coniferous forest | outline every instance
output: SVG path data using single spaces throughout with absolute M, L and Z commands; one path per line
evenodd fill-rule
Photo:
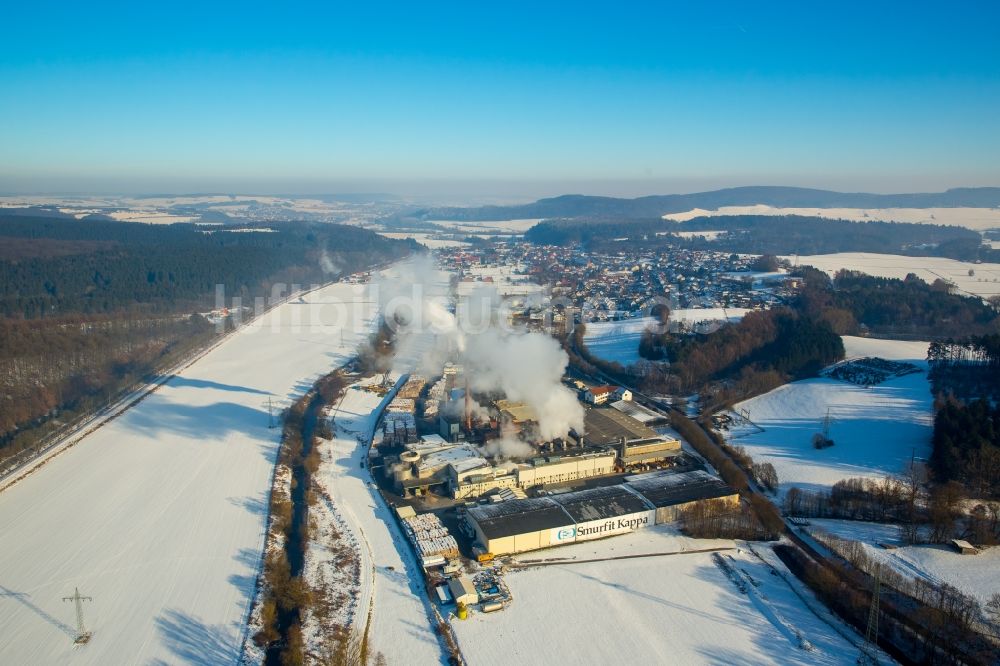
M 271 289 L 282 284 L 307 287 L 404 256 L 415 248 L 409 241 L 395 241 L 358 227 L 312 223 L 275 223 L 266 232 L 187 224 L 153 225 L 91 219 L 82 220 L 0 215 L 0 460 L 32 450 L 47 435 L 210 342 L 221 330 L 202 315 L 216 307 L 216 285 L 223 285 L 227 306 L 235 295 L 252 307 L 255 298 L 287 295 L 287 286 L 279 294 Z

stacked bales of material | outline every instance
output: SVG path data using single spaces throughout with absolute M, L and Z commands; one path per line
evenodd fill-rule
M 459 553 L 457 542 L 435 514 L 417 514 L 403 521 L 404 529 L 408 538 L 416 549 L 419 557 L 424 558 L 436 555 L 440 555 L 448 558 L 457 557 Z

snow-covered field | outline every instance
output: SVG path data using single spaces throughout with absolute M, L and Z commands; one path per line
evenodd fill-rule
M 419 567 L 387 506 L 373 486 L 369 472 L 361 464 L 367 460 L 368 447 L 380 409 L 387 401 L 354 385 L 347 389 L 342 400 L 330 411 L 335 423 L 335 440 L 321 442 L 321 464 L 314 480 L 330 499 L 339 526 L 356 545 L 361 565 L 361 578 L 349 618 L 354 631 L 363 634 L 367 624 L 370 654 L 382 653 L 389 665 L 446 663 L 429 615 L 430 608 Z M 310 548 L 308 570 L 313 581 L 321 570 L 327 580 L 335 580 L 337 563 L 328 559 L 314 543 Z M 307 623 L 305 634 L 315 642 L 321 636 L 320 627 Z
M 681 222 L 700 217 L 710 217 L 732 215 L 797 215 L 861 221 L 889 221 L 960 226 L 980 230 L 1000 227 L 1000 208 L 929 208 L 925 209 L 905 208 L 866 209 L 852 208 L 780 208 L 759 204 L 748 206 L 735 206 L 721 207 L 716 210 L 694 209 L 689 211 L 664 215 L 663 219 Z
M 859 476 L 881 476 L 900 472 L 914 453 L 919 459 L 929 455 L 933 421 L 932 398 L 925 371 L 894 378 L 870 388 L 828 378 L 815 378 L 791 383 L 736 405 L 736 409 L 747 409 L 753 423 L 764 430 L 748 426 L 732 428 L 726 436 L 732 443 L 744 446 L 756 462 L 771 462 L 776 468 L 782 491 L 792 486 L 813 490 L 828 487 L 840 479 Z M 844 336 L 846 358 L 871 356 L 910 362 L 926 371 L 926 354 L 928 343 L 870 339 Z M 811 444 L 812 435 L 821 431 L 828 409 L 831 418 L 830 437 L 836 442 L 833 447 L 817 450 Z
M 477 279 L 460 281 L 457 286 L 457 295 L 461 297 L 471 295 L 486 288 L 495 290 L 496 294 L 503 297 L 514 296 L 520 296 L 527 297 L 536 295 L 540 298 L 546 291 L 545 287 L 531 281 L 528 275 L 522 273 L 524 266 L 472 266 L 465 271 L 466 275 Z
M 335 284 L 279 306 L 235 334 L 120 417 L 91 434 L 0 495 L 0 664 L 45 664 L 232 663 L 238 658 L 244 623 L 254 589 L 264 537 L 267 502 L 280 429 L 268 429 L 268 401 L 278 410 L 307 389 L 316 377 L 345 362 L 370 330 L 373 311 L 364 285 Z M 86 647 L 73 647 L 74 606 L 61 600 L 75 589 L 94 598 L 83 606 L 92 639 Z
M 428 223 L 451 229 L 474 234 L 508 233 L 522 234 L 542 220 L 539 218 L 533 219 L 523 219 L 492 221 L 460 221 L 438 220 L 427 220 Z
M 431 249 L 453 247 L 467 246 L 469 244 L 463 241 L 431 238 L 432 234 L 424 233 L 390 232 L 378 232 L 383 236 L 394 239 L 406 239 L 410 238 Z
M 200 218 L 195 217 L 175 215 L 156 211 L 140 210 L 131 210 L 127 211 L 116 211 L 108 213 L 108 216 L 116 220 L 130 222 L 137 222 L 149 224 L 166 224 L 183 223 L 195 221 Z
M 940 545 L 903 545 L 901 528 L 895 525 L 831 519 L 811 519 L 810 531 L 819 529 L 844 539 L 859 541 L 868 545 L 867 552 L 906 576 L 923 578 L 933 583 L 947 583 L 984 603 L 994 594 L 1000 593 L 1000 547 L 988 548 L 975 555 L 961 555 L 948 547 Z M 900 547 L 888 551 L 877 546 L 880 542 Z
M 985 298 L 1000 294 L 1000 264 L 990 263 L 977 264 L 936 257 L 919 257 L 866 253 L 836 253 L 838 254 L 784 257 L 801 265 L 810 265 L 831 275 L 842 269 L 858 270 L 872 276 L 903 279 L 911 272 L 928 283 L 932 283 L 939 278 L 954 283 L 961 292 Z
M 505 577 L 514 601 L 503 611 L 490 614 L 473 613 L 466 621 L 451 618 L 464 657 L 470 665 L 483 666 L 517 663 L 542 664 L 844 664 L 852 661 L 857 649 L 838 632 L 854 637 L 851 631 L 821 611 L 824 620 L 813 613 L 780 575 L 772 574 L 770 566 L 730 540 L 694 540 L 679 535 L 668 526 L 657 526 L 614 538 L 531 553 L 522 559 L 569 558 L 584 560 L 647 553 L 665 553 L 717 547 L 731 547 L 719 556 L 729 564 L 747 592 L 741 592 L 708 552 L 593 562 L 571 562 L 511 571 Z M 770 550 L 761 545 L 761 556 L 780 567 Z M 808 592 L 799 591 L 816 604 Z
M 638 350 L 643 331 L 654 322 L 651 317 L 640 317 L 632 319 L 602 322 L 587 322 L 584 339 L 587 349 L 598 358 L 627 365 L 641 360 Z M 670 322 L 692 325 L 704 322 L 719 321 L 739 321 L 750 310 L 741 308 L 697 308 L 671 310 Z

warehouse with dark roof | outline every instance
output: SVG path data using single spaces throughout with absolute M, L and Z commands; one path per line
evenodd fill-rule
M 673 522 L 681 511 L 695 502 L 705 500 L 718 500 L 734 505 L 738 504 L 739 497 L 737 492 L 720 479 L 703 470 L 696 470 L 684 472 L 656 472 L 628 477 L 625 480 L 630 489 L 644 497 L 656 510 L 656 523 Z
M 683 507 L 702 499 L 718 499 L 736 504 L 739 497 L 727 484 L 703 471 L 681 473 L 661 472 L 628 477 L 624 484 L 589 489 L 532 499 L 513 500 L 470 508 L 467 513 L 467 522 L 474 532 L 480 548 L 495 555 L 516 553 L 630 532 L 654 524 L 673 521 Z

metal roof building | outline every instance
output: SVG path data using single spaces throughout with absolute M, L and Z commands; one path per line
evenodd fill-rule
M 588 489 L 555 496 L 552 498 L 558 502 L 576 523 L 607 519 L 638 512 L 646 511 L 651 508 L 643 498 L 636 494 L 631 492 L 624 485 L 617 485 Z
M 625 479 L 627 485 L 634 491 L 641 495 L 656 508 L 656 524 L 675 520 L 682 509 L 694 502 L 713 499 L 721 500 L 735 505 L 738 501 L 738 493 L 723 481 L 703 470 L 696 470 L 685 472 L 657 472 L 629 477 Z
M 601 445 L 618 444 L 621 440 L 648 439 L 657 437 L 658 433 L 630 416 L 611 408 L 593 408 L 585 410 L 585 431 L 584 440 L 590 445 Z
M 624 484 L 594 488 L 538 498 L 508 501 L 469 508 L 467 519 L 483 549 L 496 555 L 515 553 L 629 532 L 639 528 L 675 520 L 680 510 L 694 502 L 706 499 L 720 500 L 736 505 L 739 501 L 737 493 L 722 481 L 702 470 L 690 472 L 660 472 L 629 477 Z

